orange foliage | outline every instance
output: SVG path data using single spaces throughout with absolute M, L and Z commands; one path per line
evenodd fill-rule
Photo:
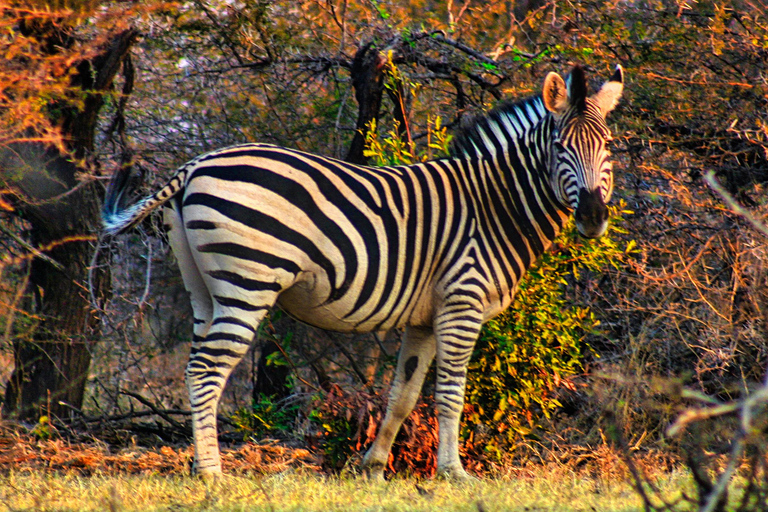
M 193 458 L 193 447 L 187 444 L 182 448 L 162 447 L 155 449 L 132 446 L 121 448 L 114 452 L 112 448 L 101 442 L 89 442 L 77 443 L 60 438 L 41 440 L 30 434 L 21 433 L 5 428 L 0 430 L 0 472 L 14 471 L 19 472 L 62 471 L 88 475 L 100 472 L 138 474 L 189 474 Z M 289 448 L 275 444 L 264 444 L 246 443 L 235 448 L 222 450 L 222 462 L 226 473 L 253 472 L 267 474 L 276 473 L 292 468 L 319 469 L 319 465 L 314 455 L 306 449 Z
M 0 148 L 16 142 L 40 142 L 57 146 L 61 150 L 65 149 L 61 131 L 57 123 L 57 108 L 81 108 L 85 97 L 83 89 L 71 86 L 71 78 L 78 70 L 79 65 L 97 56 L 116 34 L 129 28 L 140 14 L 145 14 L 168 5 L 164 2 L 134 3 L 119 2 L 102 5 L 100 1 L 77 2 L 77 8 L 65 4 L 57 7 L 36 8 L 33 3 L 17 2 L 0 7 L 0 58 L 4 59 L 0 71 Z

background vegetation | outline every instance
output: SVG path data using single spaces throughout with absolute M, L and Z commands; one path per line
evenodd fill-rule
M 5 351 L 4 412 L 36 422 L 43 414 L 81 429 L 152 414 L 141 428 L 167 442 L 187 436 L 182 371 L 191 322 L 177 271 L 158 227 L 150 222 L 109 249 L 99 246 L 96 211 L 104 179 L 117 165 L 132 165 L 152 189 L 178 164 L 204 151 L 239 142 L 264 141 L 361 162 L 378 162 L 439 156 L 453 128 L 501 99 L 535 94 L 547 72 L 582 62 L 598 82 L 619 62 L 626 70 L 625 96 L 610 120 L 617 177 L 616 228 L 600 246 L 565 238 L 530 277 L 515 309 L 487 327 L 474 361 L 463 433 L 468 466 L 479 471 L 530 460 L 596 461 L 606 443 L 632 453 L 659 453 L 712 465 L 741 444 L 743 457 L 760 451 L 764 411 L 745 421 L 694 422 L 672 436 L 665 430 L 687 407 L 745 403 L 763 381 L 768 363 L 768 271 L 765 238 L 704 180 L 708 173 L 755 219 L 765 219 L 768 172 L 768 20 L 761 0 L 521 2 L 304 0 L 287 2 L 61 3 L 54 8 L 21 1 L 2 8 L 0 115 L 0 340 Z M 286 436 L 327 454 L 326 467 L 339 469 L 374 436 L 397 345 L 397 332 L 384 337 L 348 337 L 318 332 L 273 316 L 257 344 L 264 349 L 242 364 L 228 387 L 224 416 L 236 412 L 232 441 L 252 433 Z M 406 424 L 391 466 L 430 474 L 434 418 L 428 397 Z M 29 390 L 40 374 L 61 376 L 60 382 Z M 365 150 L 365 129 L 374 121 L 378 131 Z M 80 393 L 56 395 L 63 389 L 80 389 Z

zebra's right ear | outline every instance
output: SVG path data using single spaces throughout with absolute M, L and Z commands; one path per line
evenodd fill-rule
M 561 76 L 555 72 L 551 72 L 545 77 L 542 94 L 542 98 L 545 108 L 550 112 L 557 114 L 562 114 L 569 108 L 568 90 L 565 82 Z
M 592 98 L 604 116 L 605 116 L 615 108 L 623 92 L 624 79 L 623 68 L 618 64 L 614 73 L 611 77 Z

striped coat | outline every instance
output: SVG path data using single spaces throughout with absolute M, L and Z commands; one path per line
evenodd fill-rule
M 371 168 L 264 144 L 234 146 L 204 155 L 181 167 L 165 186 L 151 196 L 127 207 L 127 175 L 118 173 L 112 181 L 104 207 L 105 229 L 110 235 L 126 230 L 163 204 L 169 238 L 191 298 L 195 318 L 194 335 L 186 376 L 193 415 L 196 470 L 207 475 L 221 472 L 214 420 L 219 397 L 231 370 L 245 354 L 264 314 L 275 304 L 300 321 L 325 329 L 347 332 L 379 331 L 406 327 L 385 421 L 362 467 L 372 476 L 381 477 L 396 432 L 415 404 L 428 366 L 436 359 L 437 379 L 435 395 L 440 430 L 438 472 L 454 478 L 466 478 L 458 456 L 458 424 L 463 402 L 467 364 L 482 324 L 510 305 L 520 278 L 531 264 L 546 250 L 571 212 L 582 235 L 594 237 L 605 233 L 613 181 L 606 143 L 611 137 L 604 118 L 621 96 L 623 81 L 621 68 L 596 94 L 589 96 L 583 71 L 576 67 L 567 82 L 553 72 L 546 77 L 542 95 L 494 110 L 455 138 L 455 157 L 402 167 Z

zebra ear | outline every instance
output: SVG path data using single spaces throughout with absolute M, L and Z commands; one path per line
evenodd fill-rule
M 623 68 L 618 64 L 613 75 L 591 99 L 593 100 L 604 116 L 605 116 L 615 108 L 623 92 Z
M 568 91 L 565 82 L 560 75 L 554 72 L 551 72 L 545 77 L 542 94 L 542 98 L 545 108 L 550 112 L 557 114 L 562 114 L 569 108 Z
M 579 114 L 582 114 L 586 109 L 586 100 L 588 92 L 588 87 L 584 70 L 581 66 L 575 65 L 567 77 L 566 82 L 568 89 L 569 104 L 575 106 Z

